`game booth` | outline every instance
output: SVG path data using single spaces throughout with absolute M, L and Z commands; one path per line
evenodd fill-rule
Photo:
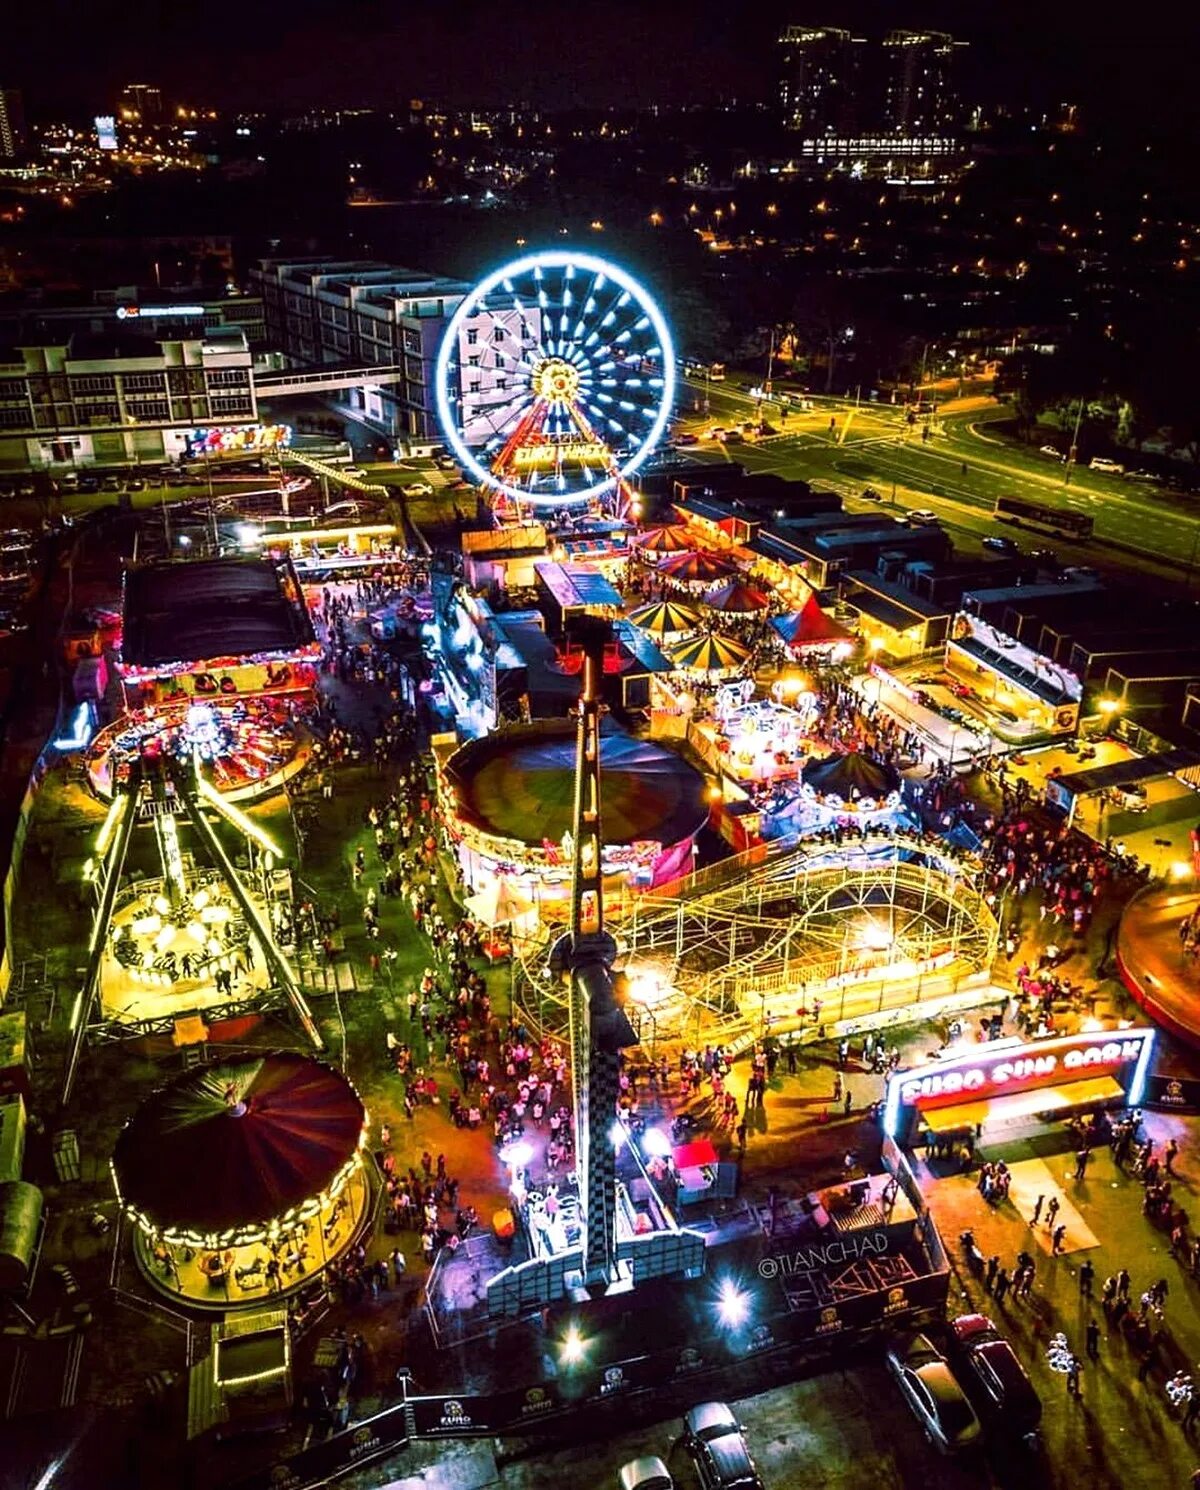
M 1012 1039 L 971 1045 L 945 1060 L 933 1060 L 926 1066 L 895 1071 L 886 1083 L 884 1131 L 903 1146 L 971 1138 L 976 1145 L 1036 1135 L 1087 1115 L 1141 1105 L 1144 1098 L 1156 1032 L 1150 1028 L 1121 1028 L 1027 1041 Z

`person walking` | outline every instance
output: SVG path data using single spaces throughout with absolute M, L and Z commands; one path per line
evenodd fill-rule
M 1052 1233 L 1052 1255 L 1057 1256 L 1062 1253 L 1067 1228 L 1065 1223 L 1059 1223 L 1054 1229 Z
M 993 1289 L 993 1295 L 998 1305 L 1002 1305 L 1010 1286 L 1010 1279 L 1006 1269 L 1001 1267 L 997 1273 Z
M 1074 1176 L 1076 1182 L 1084 1181 L 1086 1174 L 1087 1166 L 1091 1158 L 1090 1151 L 1085 1147 L 1079 1150 L 1076 1155 L 1076 1166 Z
M 1031 1227 L 1036 1227 L 1039 1221 L 1045 1200 L 1044 1194 L 1039 1194 L 1036 1200 L 1030 1223 Z
M 1118 1271 L 1116 1282 L 1116 1295 L 1118 1299 L 1123 1300 L 1127 1303 L 1130 1297 L 1131 1279 L 1127 1269 L 1123 1268 Z
M 1100 1333 L 1098 1325 L 1095 1319 L 1091 1318 L 1088 1322 L 1085 1333 L 1086 1351 L 1088 1358 L 1093 1361 L 1098 1360 Z
M 1172 1137 L 1166 1147 L 1163 1158 L 1165 1171 L 1168 1176 L 1175 1177 L 1175 1172 L 1173 1168 L 1173 1163 L 1178 1154 L 1178 1142 Z
M 1046 1224 L 1048 1230 L 1053 1230 L 1056 1216 L 1060 1207 L 1060 1202 L 1056 1195 L 1051 1197 L 1050 1201 L 1046 1209 Z
M 853 1099 L 851 1091 L 847 1085 L 844 1096 L 844 1112 L 848 1117 L 851 1113 L 853 1108 Z
M 999 1268 L 999 1259 L 998 1255 L 993 1255 L 988 1260 L 985 1277 L 985 1287 L 989 1293 L 993 1292 L 994 1285 Z
M 1080 1295 L 1090 1299 L 1093 1295 L 1093 1287 L 1095 1268 L 1090 1258 L 1084 1261 L 1080 1268 L 1079 1277 Z
M 1080 1384 L 1081 1362 L 1078 1356 L 1072 1352 L 1069 1360 L 1067 1372 L 1067 1387 L 1070 1394 L 1076 1397 L 1080 1396 Z

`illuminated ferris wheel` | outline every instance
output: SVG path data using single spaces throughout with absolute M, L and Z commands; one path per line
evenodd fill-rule
M 588 254 L 550 250 L 511 262 L 479 283 L 457 307 L 441 342 L 436 367 L 436 398 L 444 435 L 467 474 L 494 493 L 495 503 L 562 507 L 608 498 L 621 505 L 627 480 L 646 459 L 665 431 L 675 388 L 675 359 L 670 333 L 660 309 L 644 288 L 620 267 Z

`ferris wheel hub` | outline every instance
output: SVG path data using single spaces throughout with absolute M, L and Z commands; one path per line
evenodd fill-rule
M 575 366 L 559 357 L 547 357 L 538 362 L 533 369 L 531 377 L 535 394 L 548 402 L 573 403 L 577 399 L 580 389 L 579 372 Z

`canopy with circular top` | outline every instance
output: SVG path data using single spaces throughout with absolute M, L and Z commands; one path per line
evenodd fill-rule
M 900 775 L 894 768 L 858 752 L 846 753 L 811 759 L 802 770 L 802 781 L 820 796 L 836 795 L 844 801 L 851 801 L 855 796 L 882 799 L 900 788 Z
M 647 529 L 631 538 L 631 542 L 639 551 L 655 554 L 668 554 L 690 550 L 692 546 L 688 539 L 685 528 L 680 525 L 666 525 Z
M 733 639 L 717 635 L 706 635 L 673 646 L 668 651 L 668 657 L 675 670 L 710 677 L 727 676 L 740 670 L 751 656 L 751 649 Z
M 769 597 L 760 590 L 747 584 L 742 579 L 734 578 L 711 591 L 705 597 L 705 604 L 713 609 L 728 613 L 748 613 L 766 610 L 770 604 Z
M 691 606 L 672 600 L 661 600 L 641 606 L 629 613 L 628 619 L 635 625 L 661 639 L 686 636 L 697 629 L 702 619 L 700 611 Z
M 733 573 L 733 566 L 711 555 L 690 551 L 669 554 L 660 561 L 657 567 L 660 574 L 680 584 L 701 588 L 711 585 Z
M 366 1119 L 363 1103 L 347 1079 L 329 1066 L 297 1053 L 275 1052 L 266 1055 L 226 1059 L 180 1076 L 145 1100 L 118 1136 L 111 1167 L 121 1202 L 143 1226 L 169 1237 L 241 1240 L 263 1233 L 272 1223 L 289 1219 L 307 1203 L 328 1195 L 346 1180 L 358 1157 Z

